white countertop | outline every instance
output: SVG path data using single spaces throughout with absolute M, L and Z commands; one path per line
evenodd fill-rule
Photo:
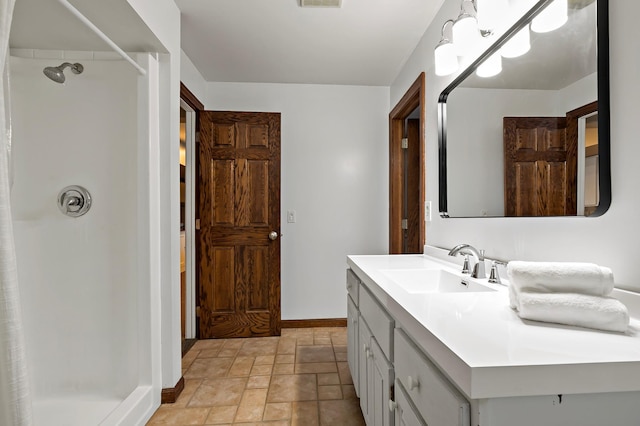
M 431 269 L 438 267 L 459 274 L 457 265 L 424 255 L 385 255 L 381 256 L 348 256 L 348 264 L 402 326 L 467 397 L 474 399 L 515 396 L 640 391 L 640 321 L 632 318 L 627 334 L 605 332 L 575 327 L 523 320 L 509 306 L 507 287 L 479 280 L 497 291 L 466 293 L 430 293 L 410 294 L 385 274 L 384 270 Z M 630 300 L 640 296 L 630 292 L 623 296 Z

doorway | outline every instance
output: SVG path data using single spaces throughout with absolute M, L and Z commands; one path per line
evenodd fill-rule
M 391 112 L 389 116 L 390 140 L 390 167 L 389 254 L 423 253 L 425 241 L 425 130 L 424 126 L 425 108 L 425 74 L 423 71 Z
M 188 350 L 198 336 L 196 316 L 197 282 L 196 257 L 196 187 L 197 183 L 196 154 L 197 114 L 205 107 L 181 82 L 180 95 L 180 216 L 180 274 L 181 296 L 181 331 L 183 354 Z

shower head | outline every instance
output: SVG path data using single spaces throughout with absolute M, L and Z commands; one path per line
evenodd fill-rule
M 64 83 L 65 80 L 64 69 L 69 66 L 74 74 L 79 74 L 83 72 L 83 66 L 79 63 L 73 64 L 66 62 L 56 67 L 48 67 L 44 68 L 43 73 L 50 79 L 55 82 L 60 83 Z

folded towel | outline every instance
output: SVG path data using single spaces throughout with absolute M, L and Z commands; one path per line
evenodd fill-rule
M 508 263 L 507 272 L 512 286 L 519 290 L 549 292 L 579 293 L 598 296 L 608 295 L 613 290 L 614 284 L 613 274 L 611 269 L 590 263 L 558 262 L 534 262 L 512 261 Z
M 515 290 L 518 314 L 521 318 L 525 319 L 584 327 L 608 331 L 623 332 L 627 330 L 629 322 L 629 315 L 626 306 L 615 298 L 572 293 L 555 293 L 519 292 Z

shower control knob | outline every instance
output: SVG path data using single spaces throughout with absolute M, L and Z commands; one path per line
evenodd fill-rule
M 91 194 L 84 188 L 77 185 L 74 185 L 63 188 L 58 195 L 58 207 L 63 214 L 72 217 L 78 217 L 87 213 L 91 206 Z

